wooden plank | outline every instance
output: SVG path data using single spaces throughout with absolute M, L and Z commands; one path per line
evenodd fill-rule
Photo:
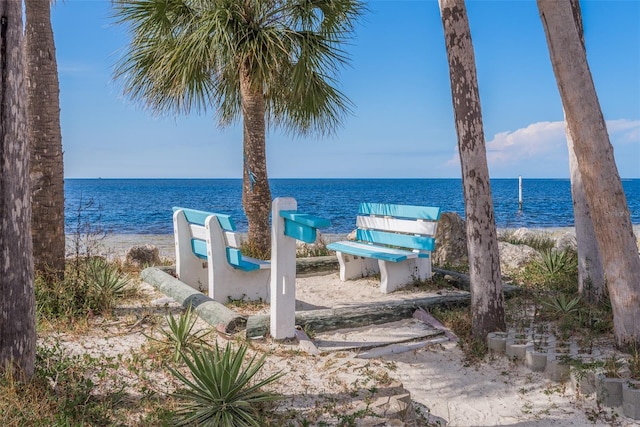
M 444 335 L 442 331 L 436 329 L 416 319 L 409 318 L 379 325 L 368 325 L 356 328 L 340 329 L 333 331 L 318 332 L 314 338 L 314 344 L 321 352 L 334 351 L 363 351 L 379 347 L 402 343 L 406 343 Z
M 190 223 L 188 224 L 191 235 L 192 238 L 201 240 L 205 241 L 207 238 L 207 233 L 206 229 L 203 225 L 193 224 L 195 223 Z
M 356 231 L 356 239 L 374 243 L 422 250 L 433 251 L 435 248 L 435 238 L 426 236 L 417 236 L 413 235 L 392 233 L 374 230 L 358 229 Z
M 440 322 L 428 312 L 421 307 L 419 307 L 414 313 L 412 317 L 423 322 L 426 324 L 431 326 L 438 330 L 443 331 L 449 340 L 453 342 L 458 342 L 458 338 L 451 330 L 447 328 Z
M 240 248 L 244 240 L 243 236 L 241 233 L 230 231 L 224 231 L 225 238 L 227 245 L 228 246 L 236 248 Z
M 207 252 L 207 246 L 205 241 L 197 239 L 191 239 L 191 245 L 193 253 L 198 257 L 202 259 L 208 259 Z
M 251 271 L 260 269 L 259 265 L 251 262 L 244 259 L 240 250 L 234 248 L 226 247 L 226 254 L 228 263 L 237 269 L 244 271 Z
M 400 219 L 387 217 L 357 216 L 356 224 L 358 228 L 362 228 L 386 231 L 406 233 L 434 236 L 437 228 L 437 222 L 432 221 L 414 220 Z
M 310 354 L 316 355 L 320 354 L 320 352 L 311 339 L 307 335 L 300 327 L 295 327 L 295 335 L 301 348 L 305 351 Z
M 307 243 L 311 243 L 315 242 L 316 238 L 316 228 L 301 223 L 295 222 L 285 218 L 284 221 L 284 235 Z
M 232 231 L 236 230 L 235 224 L 233 220 L 229 215 L 223 214 L 214 213 L 198 210 L 186 208 L 177 207 L 173 207 L 173 211 L 181 210 L 183 211 L 188 222 L 194 224 L 204 226 L 206 218 L 212 215 L 216 216 L 223 230 Z
M 413 317 L 414 312 L 420 307 L 424 308 L 440 306 L 453 306 L 468 305 L 470 301 L 470 292 L 460 292 L 450 295 L 424 297 L 411 300 L 402 300 L 386 302 L 381 302 L 357 306 L 337 307 L 339 308 L 302 311 L 296 311 L 295 324 L 316 332 L 386 323 Z M 248 316 L 246 328 L 246 337 L 253 338 L 264 336 L 268 333 L 270 322 L 270 315 Z M 503 289 L 505 297 L 510 296 L 519 291 L 517 287 L 504 284 Z
M 242 255 L 242 259 L 247 262 L 250 263 L 257 265 L 259 269 L 270 269 L 271 267 L 271 263 L 270 261 L 262 260 Z
M 335 242 L 327 245 L 327 249 L 362 257 L 373 258 L 393 262 L 400 262 L 410 258 L 416 258 L 418 253 L 392 248 L 349 241 L 342 241 L 340 242 Z
M 296 211 L 283 210 L 279 212 L 280 216 L 286 219 L 299 223 L 303 224 L 307 226 L 317 228 L 321 228 L 330 226 L 330 221 L 326 219 L 315 216 L 309 214 L 299 213 Z
M 296 312 L 295 324 L 316 331 L 328 331 L 343 328 L 350 328 L 369 325 L 386 323 L 404 319 L 411 318 L 417 307 L 431 307 L 441 305 L 457 305 L 468 304 L 470 300 L 470 293 L 461 293 L 451 295 L 426 297 L 413 300 L 405 300 L 386 302 L 381 302 L 358 306 L 339 307 L 332 309 L 325 309 Z M 252 338 L 268 335 L 270 323 L 270 315 L 248 316 L 246 333 L 247 337 Z
M 359 207 L 359 214 L 387 216 L 410 218 L 418 219 L 418 218 L 436 221 L 439 220 L 440 214 L 440 208 L 435 207 L 390 204 L 370 203 L 361 203 Z

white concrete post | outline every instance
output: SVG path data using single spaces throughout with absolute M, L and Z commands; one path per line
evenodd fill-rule
M 293 338 L 295 334 L 295 291 L 296 269 L 296 240 L 285 235 L 285 220 L 278 213 L 283 210 L 297 210 L 297 202 L 293 197 L 275 198 L 272 205 L 272 234 L 271 267 L 270 334 L 275 339 Z

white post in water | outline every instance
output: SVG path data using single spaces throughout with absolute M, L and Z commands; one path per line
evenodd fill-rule
M 519 199 L 518 197 L 519 203 L 519 210 L 522 210 L 523 199 L 522 198 L 522 176 L 519 176 Z
M 296 239 L 289 237 L 285 235 L 285 220 L 279 213 L 284 210 L 297 210 L 297 203 L 294 198 L 280 197 L 274 200 L 272 206 L 272 234 L 270 300 L 271 309 L 270 324 L 270 331 L 273 339 L 283 339 L 295 337 L 295 292 L 296 270 Z

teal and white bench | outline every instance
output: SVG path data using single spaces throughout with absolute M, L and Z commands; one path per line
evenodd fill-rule
M 356 241 L 341 241 L 329 244 L 327 248 L 336 251 L 340 267 L 340 277 L 342 281 L 369 276 L 379 273 L 381 278 L 381 292 L 388 293 L 413 282 L 430 279 L 432 275 L 431 254 L 435 247 L 435 236 L 441 208 L 405 205 L 370 203 L 361 203 L 358 210 Z
M 176 254 L 176 274 L 181 281 L 200 291 L 207 289 L 209 297 L 222 304 L 232 299 L 262 300 L 269 301 L 270 266 L 270 262 L 244 256 L 239 249 L 243 239 L 236 229 L 233 219 L 228 215 L 177 207 L 173 207 L 173 217 Z

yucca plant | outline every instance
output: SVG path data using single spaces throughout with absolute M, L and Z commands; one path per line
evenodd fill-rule
M 260 380 L 253 379 L 264 365 L 265 356 L 258 358 L 256 354 L 246 362 L 247 345 L 243 344 L 235 351 L 229 342 L 223 349 L 217 343 L 213 349 L 201 347 L 197 350 L 192 349 L 181 354 L 183 359 L 190 371 L 192 379 L 188 378 L 176 369 L 169 368 L 175 377 L 188 387 L 174 396 L 186 402 L 176 414 L 177 425 L 190 425 L 224 427 L 261 426 L 259 408 L 263 403 L 278 400 L 280 396 L 262 390 L 263 387 L 278 380 L 284 374 L 279 372 Z
M 579 309 L 579 304 L 582 297 L 578 296 L 572 298 L 562 293 L 550 296 L 547 300 L 543 302 L 544 306 L 555 314 L 559 316 L 563 316 L 570 315 L 577 313 Z
M 571 250 L 563 250 L 559 251 L 554 249 L 546 249 L 541 252 L 540 266 L 545 274 L 552 276 L 571 273 L 573 271 L 577 268 L 577 259 L 575 251 Z
M 87 283 L 88 283 L 95 302 L 96 307 L 100 312 L 104 312 L 113 308 L 117 299 L 123 297 L 131 280 L 128 275 L 120 271 L 117 265 L 112 264 L 100 257 L 93 257 L 87 261 L 87 265 L 85 275 Z
M 184 313 L 181 313 L 177 318 L 170 314 L 166 317 L 168 328 L 160 328 L 160 332 L 165 338 L 164 342 L 173 347 L 174 353 L 173 359 L 176 363 L 180 358 L 181 353 L 187 349 L 196 347 L 196 344 L 202 343 L 203 338 L 209 333 L 203 330 L 192 331 L 198 318 L 190 304 Z

